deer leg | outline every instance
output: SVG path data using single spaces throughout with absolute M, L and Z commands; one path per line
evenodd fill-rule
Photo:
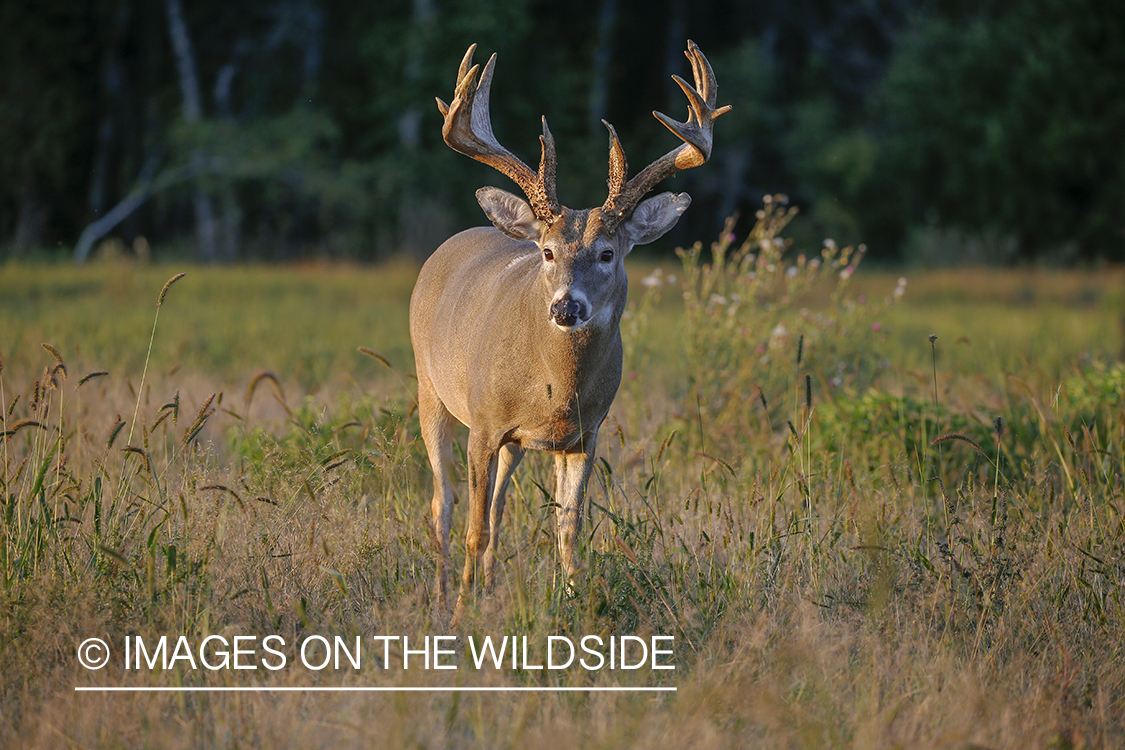
M 453 489 L 450 480 L 452 461 L 452 444 L 455 419 L 439 399 L 430 380 L 420 374 L 418 404 L 421 432 L 433 473 L 434 492 L 431 504 L 433 538 L 438 550 L 436 581 L 438 604 L 443 617 L 448 613 L 448 570 L 453 498 Z
M 596 446 L 597 430 L 592 430 L 570 449 L 555 454 L 556 495 L 556 514 L 559 550 L 568 580 L 572 580 L 581 574 L 582 570 L 576 555 L 576 543 L 581 530 L 584 507 L 584 495 L 593 467 Z
M 453 619 L 454 625 L 461 618 L 464 606 L 472 596 L 472 588 L 476 570 L 481 566 L 484 549 L 481 542 L 488 537 L 489 506 L 496 482 L 499 450 L 471 428 L 468 443 L 469 504 L 466 532 L 466 556 L 460 591 Z
M 499 539 L 500 528 L 505 508 L 505 497 L 513 472 L 522 459 L 525 451 L 513 443 L 508 443 L 500 448 L 494 491 L 490 511 L 488 544 L 484 554 L 483 567 L 486 591 L 491 591 L 494 580 L 494 568 Z

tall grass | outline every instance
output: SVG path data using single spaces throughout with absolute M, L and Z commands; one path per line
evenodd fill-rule
M 87 292 L 119 326 L 86 341 L 85 303 L 70 322 L 57 310 L 50 334 L 7 307 L 0 378 L 3 527 L 0 605 L 0 744 L 11 746 L 522 746 L 1005 747 L 1115 747 L 1125 742 L 1125 627 L 1120 588 L 1125 575 L 1125 367 L 1100 353 L 1114 349 L 1097 327 L 1087 342 L 1025 339 L 1026 363 L 981 344 L 982 332 L 959 327 L 958 314 L 972 319 L 972 300 L 955 299 L 956 315 L 934 311 L 942 280 L 855 271 L 861 251 L 826 245 L 804 254 L 784 239 L 792 211 L 773 197 L 749 226 L 728 225 L 714 244 L 684 250 L 679 268 L 644 268 L 625 322 L 627 376 L 603 434 L 584 541 L 587 573 L 579 587 L 564 586 L 555 557 L 550 460 L 530 454 L 512 482 L 495 595 L 475 601 L 461 635 L 674 635 L 676 670 L 667 673 L 385 670 L 373 655 L 358 672 L 248 671 L 81 669 L 74 648 L 85 637 L 249 635 L 433 635 L 433 550 L 424 521 L 431 483 L 414 411 L 404 316 L 362 331 L 346 319 L 375 275 L 236 270 L 248 330 L 286 310 L 288 334 L 272 328 L 271 353 L 251 330 L 220 333 L 230 352 L 196 346 L 218 303 L 208 285 L 227 283 L 202 268 L 156 295 L 167 271 L 135 269 L 132 283 L 149 288 L 126 314 L 104 289 Z M 72 689 L 87 684 L 138 686 L 665 685 L 679 688 L 674 694 L 88 695 Z M 409 287 L 396 270 L 385 282 L 402 305 Z M 48 269 L 34 269 L 29 284 L 61 290 Z M 321 337 L 310 342 L 297 312 L 306 309 Z M 1023 334 L 1048 326 L 1025 309 Z M 1060 359 L 1064 344 L 1091 354 Z M 312 356 L 331 370 L 302 369 Z M 463 549 L 458 515 L 453 549 Z

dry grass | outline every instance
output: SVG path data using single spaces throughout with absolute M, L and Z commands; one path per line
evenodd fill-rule
M 993 293 L 986 305 L 1010 305 L 1003 289 L 1033 287 L 1035 300 L 1007 330 L 983 318 L 972 293 L 940 307 L 946 277 L 911 277 L 905 299 L 892 298 L 897 276 L 839 279 L 838 254 L 789 276 L 790 253 L 772 260 L 760 241 L 781 236 L 770 213 L 742 249 L 734 242 L 689 258 L 674 286 L 638 283 L 652 268 L 635 269 L 625 381 L 600 446 L 605 459 L 592 481 L 586 579 L 573 593 L 561 586 L 551 533 L 550 463 L 531 455 L 513 482 L 497 592 L 472 610 L 460 636 L 675 635 L 675 672 L 527 671 L 384 669 L 370 647 L 361 670 L 314 672 L 292 663 L 283 670 L 124 670 L 119 658 L 91 673 L 76 661 L 76 644 L 97 635 L 119 650 L 127 636 L 282 635 L 290 645 L 305 636 L 434 635 L 432 553 L 423 522 L 431 484 L 411 405 L 405 318 L 410 269 L 194 270 L 169 289 L 167 268 L 78 277 L 71 269 L 0 268 L 2 346 L 0 472 L 4 520 L 0 572 L 0 745 L 15 747 L 300 747 L 375 746 L 1107 748 L 1125 745 L 1125 555 L 1125 368 L 1109 359 L 1121 342 L 1112 326 L 1091 322 L 1064 341 L 1039 335 L 1065 315 L 1121 318 L 1122 298 L 1096 273 L 1066 284 L 1100 289 L 1094 308 L 1032 274 L 957 277 L 952 287 Z M 75 693 L 79 685 L 162 686 L 675 686 L 675 693 Z M 815 307 L 794 287 L 806 275 L 822 293 Z M 1010 339 L 1012 356 L 983 344 L 988 335 Z M 151 357 L 143 356 L 160 298 Z

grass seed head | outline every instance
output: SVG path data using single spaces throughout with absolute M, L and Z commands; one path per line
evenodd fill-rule
M 41 345 L 44 349 L 53 355 L 55 359 L 58 364 L 62 364 L 63 360 L 59 352 L 51 345 L 45 342 L 44 341 Z
M 80 387 L 90 380 L 108 375 L 109 373 L 103 370 L 91 372 L 84 376 L 79 380 L 78 385 Z
M 983 456 L 985 452 L 977 442 L 962 433 L 946 433 L 936 438 L 931 442 L 931 446 L 935 446 L 948 441 L 959 441 L 967 443 L 972 446 L 975 450 Z
M 284 405 L 285 401 L 284 394 L 279 380 L 273 372 L 266 370 L 260 370 L 250 379 L 244 399 L 244 409 L 248 411 L 255 392 L 259 384 L 263 381 L 268 381 L 278 400 Z
M 172 277 L 165 283 L 160 292 L 158 299 L 158 308 L 161 307 L 168 292 L 172 286 L 174 284 L 185 276 L 186 272 L 180 272 Z
M 107 449 L 112 447 L 122 429 L 126 423 L 118 413 L 114 426 L 111 429 L 107 439 L 106 445 Z

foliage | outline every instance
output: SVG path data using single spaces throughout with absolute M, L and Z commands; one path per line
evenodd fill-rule
M 873 376 L 872 358 L 857 355 L 872 350 L 882 326 L 874 321 L 879 305 L 849 291 L 850 281 L 867 248 L 841 248 L 827 239 L 819 253 L 810 258 L 803 252 L 791 257 L 792 242 L 782 234 L 797 212 L 783 196 L 766 196 L 764 208 L 741 243 L 736 243 L 733 220 L 711 246 L 709 262 L 703 260 L 701 243 L 679 252 L 683 261 L 684 331 L 684 360 L 689 367 L 683 417 L 694 425 L 690 431 L 724 456 L 729 442 L 748 432 L 764 434 L 786 425 L 787 414 L 792 425 L 799 426 L 798 405 L 811 397 L 813 372 L 818 390 L 829 385 L 823 373 L 831 373 L 838 386 L 840 376 L 847 375 L 850 383 L 868 383 Z M 902 285 L 886 301 L 896 301 L 905 290 Z
M 1022 255 L 1067 259 L 1103 255 L 1121 247 L 1119 208 L 1125 188 L 1125 158 L 1115 143 L 1125 124 L 1125 47 L 1120 44 L 1125 27 L 1125 12 L 1119 4 L 1038 0 L 1006 6 L 988 7 L 968 16 L 924 15 L 905 33 L 882 88 L 878 121 L 886 133 L 881 173 L 896 185 L 889 205 L 919 231 L 930 226 L 967 229 L 977 235 L 999 234 L 1015 237 Z M 960 259 L 957 243 L 948 243 L 948 260 Z M 985 260 L 1007 260 L 1002 254 Z
M 183 254 L 192 236 L 201 259 L 380 258 L 398 254 L 422 256 L 455 231 L 483 222 L 473 191 L 499 177 L 444 146 L 432 97 L 450 98 L 455 68 L 469 43 L 499 55 L 492 117 L 500 140 L 526 161 L 535 160 L 540 115 L 547 115 L 558 144 L 560 197 L 571 206 L 597 205 L 604 197 L 606 135 L 600 120 L 613 122 L 636 166 L 672 146 L 650 111 L 678 111 L 683 97 L 668 76 L 687 72 L 673 48 L 689 37 L 699 42 L 717 69 L 721 100 L 736 107 L 719 125 L 712 165 L 680 176 L 673 189 L 689 191 L 696 204 L 674 231 L 673 243 L 704 235 L 725 216 L 752 211 L 763 193 L 786 192 L 807 211 L 794 237 L 805 247 L 829 235 L 845 246 L 865 239 L 877 257 L 918 261 L 1007 263 L 1036 256 L 1061 261 L 1122 258 L 1119 211 L 1125 186 L 1118 135 L 1124 127 L 1122 4 L 1083 0 L 1035 0 L 1018 4 L 885 0 L 862 4 L 711 2 L 652 4 L 636 0 L 580 0 L 574 3 L 393 1 L 368 4 L 328 0 L 255 0 L 238 4 L 64 0 L 39 13 L 13 2 L 0 12 L 7 33 L 0 96 L 0 255 L 67 257 L 94 235 L 110 247 L 153 248 L 160 258 Z M 186 80 L 172 51 L 168 7 L 183 7 L 201 113 L 185 118 Z

